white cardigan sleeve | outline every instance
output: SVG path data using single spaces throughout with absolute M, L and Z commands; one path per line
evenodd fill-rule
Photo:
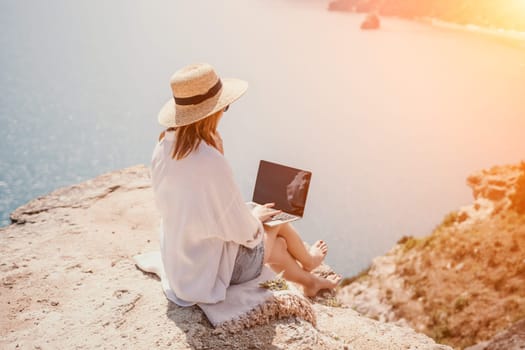
M 217 211 L 217 236 L 226 241 L 231 241 L 252 248 L 259 244 L 263 238 L 264 230 L 263 224 L 252 213 L 244 201 L 241 193 L 235 181 L 230 167 L 224 159 L 225 163 L 221 170 L 220 183 L 215 184 L 215 189 L 220 201 L 217 205 L 219 208 Z
M 241 199 L 236 199 L 224 213 L 221 219 L 222 221 L 220 226 L 231 227 L 231 229 L 227 229 L 222 232 L 223 239 L 227 241 L 232 241 L 250 248 L 252 248 L 259 244 L 263 238 L 264 230 L 263 224 L 256 217 L 252 215 L 251 211 Z

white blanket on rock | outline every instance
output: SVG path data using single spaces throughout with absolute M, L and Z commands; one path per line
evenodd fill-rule
M 272 291 L 259 287 L 259 283 L 275 278 L 276 274 L 271 269 L 264 265 L 260 276 L 250 281 L 241 284 L 231 285 L 227 288 L 225 300 L 214 304 L 199 303 L 197 304 L 203 311 L 212 325 L 216 327 L 223 325 L 234 325 L 237 320 L 243 324 L 236 327 L 228 327 L 232 330 L 269 322 L 269 320 L 289 316 L 301 317 L 315 325 L 315 316 L 309 300 L 305 298 L 300 290 L 292 284 L 288 283 L 290 289 L 285 291 Z M 133 258 L 138 268 L 143 271 L 156 274 L 160 279 L 165 295 L 169 300 L 173 301 L 173 296 L 162 266 L 160 252 L 156 251 L 137 255 Z M 264 304 L 271 304 L 271 307 L 260 307 Z

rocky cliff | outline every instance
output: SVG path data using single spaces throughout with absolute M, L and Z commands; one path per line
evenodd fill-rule
M 499 28 L 520 31 L 525 31 L 525 23 L 523 15 L 525 7 L 521 1 L 511 0 L 503 0 L 499 1 L 487 0 L 335 0 L 330 2 L 328 9 L 338 11 L 376 12 L 382 15 L 391 16 L 397 16 L 407 18 L 430 17 L 443 20 L 448 22 L 460 24 L 472 24 L 489 28 Z
M 148 168 L 141 165 L 102 175 L 81 184 L 59 189 L 45 196 L 37 198 L 13 212 L 11 216 L 13 224 L 0 230 L 0 311 L 0 349 L 89 349 L 93 348 L 146 349 L 432 349 L 449 349 L 408 328 L 372 320 L 345 306 L 333 307 L 314 302 L 314 308 L 317 315 L 317 328 L 305 321 L 288 318 L 232 334 L 215 331 L 198 307 L 182 308 L 167 301 L 156 279 L 137 270 L 131 258 L 136 254 L 158 249 L 158 230 L 159 218 L 154 206 Z
M 411 327 L 430 336 L 436 340 L 453 346 L 459 349 L 484 341 L 488 344 L 491 337 L 507 328 L 523 331 L 523 321 L 520 327 L 510 327 L 525 316 L 525 162 L 519 165 L 499 166 L 480 171 L 468 177 L 467 184 L 472 188 L 474 199 L 473 203 L 448 214 L 430 236 L 419 238 L 405 237 L 386 255 L 375 259 L 369 269 L 360 275 L 347 281 L 348 285 L 339 290 L 338 298 L 358 311 L 373 318 Z M 525 348 L 525 339 L 522 334 L 517 340 L 519 348 Z M 486 349 L 502 349 L 506 347 L 487 347 Z

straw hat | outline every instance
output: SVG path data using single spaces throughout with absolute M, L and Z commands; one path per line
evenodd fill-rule
M 203 63 L 186 66 L 174 73 L 170 80 L 173 97 L 163 106 L 158 115 L 158 120 L 161 125 L 168 127 L 176 127 L 191 124 L 207 117 L 224 108 L 242 96 L 247 89 L 248 85 L 245 81 L 231 78 L 227 79 L 220 79 L 211 65 Z

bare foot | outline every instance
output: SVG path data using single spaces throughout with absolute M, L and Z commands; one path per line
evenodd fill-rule
M 342 275 L 331 275 L 326 278 L 324 278 L 313 275 L 313 281 L 311 286 L 307 287 L 303 287 L 304 294 L 309 297 L 315 297 L 319 291 L 323 289 L 332 289 L 336 287 L 342 279 Z
M 302 264 L 304 270 L 310 272 L 321 264 L 327 254 L 327 250 L 328 248 L 326 242 L 319 240 L 310 247 L 309 252 L 311 259 L 309 263 Z

